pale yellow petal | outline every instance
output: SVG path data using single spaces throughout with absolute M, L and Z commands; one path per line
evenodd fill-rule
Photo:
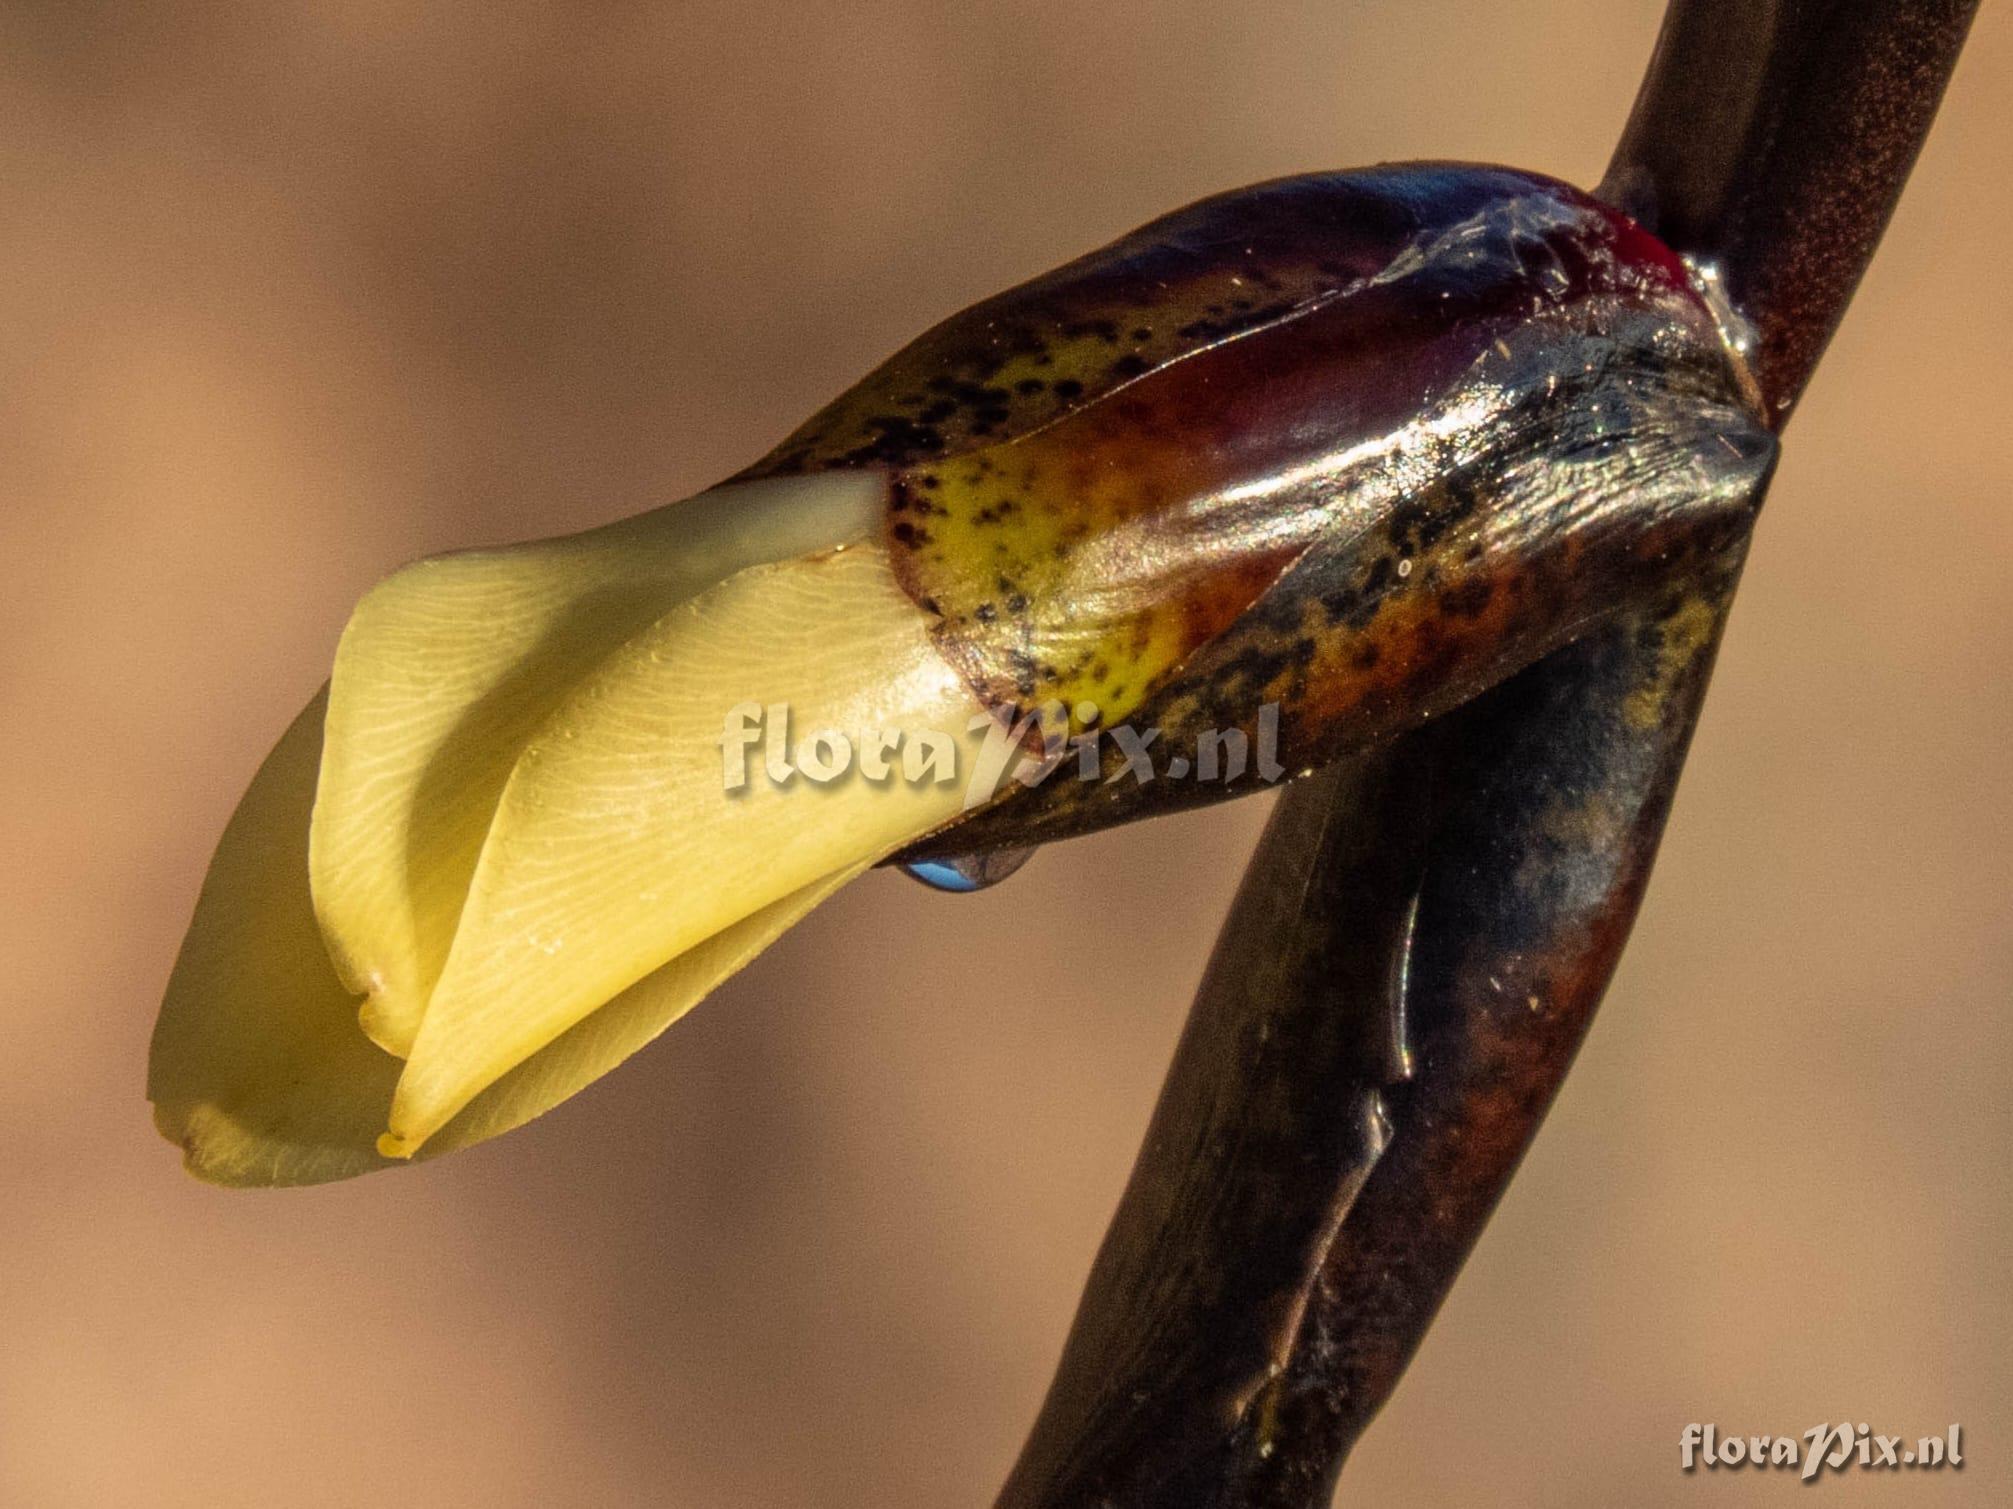
M 877 525 L 883 485 L 867 473 L 833 473 L 724 488 L 595 531 L 545 542 L 438 557 L 404 568 L 366 594 L 341 638 L 335 662 L 310 856 L 314 902 L 338 972 L 354 994 L 366 996 L 365 1030 L 394 1053 L 408 1053 L 451 940 L 497 799 L 526 739 L 580 680 L 621 643 L 691 596 L 749 565 L 801 555 L 867 536 Z
M 831 894 L 868 867 L 864 863 L 823 878 L 772 903 L 680 955 L 598 1009 L 488 1087 L 426 1143 L 420 1156 L 429 1157 L 477 1143 L 520 1125 L 570 1097 L 645 1046 Z
M 200 895 L 194 921 L 171 976 L 150 1055 L 148 1091 L 160 1132 L 183 1148 L 189 1171 L 212 1182 L 240 1186 L 294 1185 L 337 1180 L 391 1165 L 374 1147 L 388 1114 L 401 1063 L 369 1042 L 358 1028 L 354 1000 L 330 967 L 309 898 L 306 835 L 320 753 L 324 698 L 318 694 L 268 757 L 225 832 Z M 567 1098 L 638 1050 L 857 872 L 857 865 L 807 885 L 698 945 L 620 995 L 486 1090 L 427 1146 L 430 1155 L 473 1144 L 524 1123 Z
M 750 750 L 748 784 L 726 790 L 721 739 L 730 712 L 750 704 L 791 708 L 791 746 L 814 732 L 936 734 L 955 743 L 959 774 L 971 768 L 980 705 L 932 646 L 926 617 L 897 585 L 883 549 L 863 547 L 746 570 L 668 614 L 613 654 L 530 738 L 498 804 L 448 960 L 435 987 L 394 1100 L 385 1150 L 409 1155 L 487 1086 L 629 986 L 687 949 L 825 875 L 882 857 L 957 814 L 965 793 L 960 780 L 865 779 L 857 768 L 822 785 L 801 776 L 779 787 L 764 777 L 762 748 Z
M 325 697 L 317 694 L 262 766 L 221 839 L 199 897 L 193 921 L 170 978 L 151 1048 L 148 1091 L 161 1133 L 182 1146 L 191 1172 L 227 1184 L 296 1184 L 348 1177 L 382 1164 L 372 1145 L 402 1066 L 358 1031 L 355 1001 L 330 966 L 308 893 L 308 826 L 320 751 Z

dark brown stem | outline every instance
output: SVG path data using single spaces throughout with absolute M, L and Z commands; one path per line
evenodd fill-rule
M 1977 8 L 1978 0 L 1674 0 L 1627 127 L 1599 192 L 1680 249 L 1717 266 L 1735 305 L 1754 323 L 1758 338 L 1752 363 L 1779 429 L 1798 399 L 1869 263 L 1925 139 Z
M 1212 960 L 1133 1178 L 1098 1258 L 1054 1387 L 1000 1503 L 1003 1509 L 1085 1504 L 1301 1509 L 1324 1501 L 1348 1448 L 1391 1392 L 1551 1102 L 1618 959 L 1643 890 L 1703 693 L 1738 564 L 1728 557 L 1703 582 L 1669 593 L 1355 767 L 1332 770 L 1288 790 L 1266 832 Z
M 1133 1179 L 1098 1258 L 1051 1397 L 1001 1504 L 1219 1503 L 1224 1482 L 1260 1447 L 1253 1434 L 1261 1397 L 1293 1354 L 1314 1276 L 1390 1135 L 1384 1099 L 1408 1072 L 1400 970 L 1424 864 L 1423 832 L 1384 825 L 1376 815 L 1428 800 L 1432 760 L 1408 758 L 1409 740 L 1382 755 L 1326 771 L 1288 790 L 1265 833 L 1207 971 Z
M 1391 1393 L 1554 1098 L 1617 962 L 1647 882 L 1738 575 L 1738 553 L 1357 765 L 1306 781 L 1284 794 L 1218 944 L 1132 1179 L 1093 1271 L 1054 1385 L 1001 1499 L 1002 1509 L 1079 1505 L 1308 1509 L 1326 1501 L 1348 1449 Z M 1939 101 L 1976 0 L 1677 0 L 1605 188 L 1682 251 L 1713 263 L 1757 335 L 1756 376 L 1778 428 L 1795 405 L 1878 241 Z

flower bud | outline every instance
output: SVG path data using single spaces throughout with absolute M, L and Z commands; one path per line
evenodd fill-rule
M 233 1184 L 320 1181 L 480 1140 L 553 1106 L 646 1042 L 841 883 L 890 855 L 935 856 L 938 884 L 981 885 L 1017 862 L 1004 851 L 1224 794 L 1364 747 L 1473 695 L 1741 541 L 1774 452 L 1739 364 L 1678 259 L 1627 219 L 1562 184 L 1509 170 L 1423 165 L 1284 181 L 1207 201 L 938 326 L 824 411 L 736 484 L 583 536 L 421 561 L 367 594 L 340 641 L 331 681 L 269 758 L 222 839 L 162 1009 L 149 1070 L 157 1121 L 199 1174 Z M 930 739 L 970 773 L 982 731 L 1090 753 L 986 787 L 904 769 L 734 777 L 760 719 L 800 729 Z M 1273 754 L 1219 780 L 1151 780 L 1118 733 L 1172 755 L 1233 733 Z

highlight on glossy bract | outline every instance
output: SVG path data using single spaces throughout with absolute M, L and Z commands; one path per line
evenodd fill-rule
M 926 618 L 898 585 L 879 535 L 886 488 L 866 473 L 733 485 L 582 536 L 426 560 L 400 571 L 366 595 L 340 640 L 331 681 L 288 730 L 248 790 L 214 857 L 156 1027 L 148 1085 L 158 1124 L 199 1176 L 231 1184 L 312 1183 L 479 1141 L 542 1113 L 633 1053 L 847 879 L 955 814 L 964 794 L 953 784 L 861 781 L 722 789 L 721 714 L 741 701 L 788 703 L 808 726 L 932 728 L 966 746 L 982 710 L 931 641 Z

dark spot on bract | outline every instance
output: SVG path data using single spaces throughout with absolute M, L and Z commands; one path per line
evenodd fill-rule
M 1441 598 L 1442 611 L 1452 616 L 1464 618 L 1475 618 L 1485 611 L 1494 595 L 1495 584 L 1485 578 L 1471 578 L 1445 591 Z

